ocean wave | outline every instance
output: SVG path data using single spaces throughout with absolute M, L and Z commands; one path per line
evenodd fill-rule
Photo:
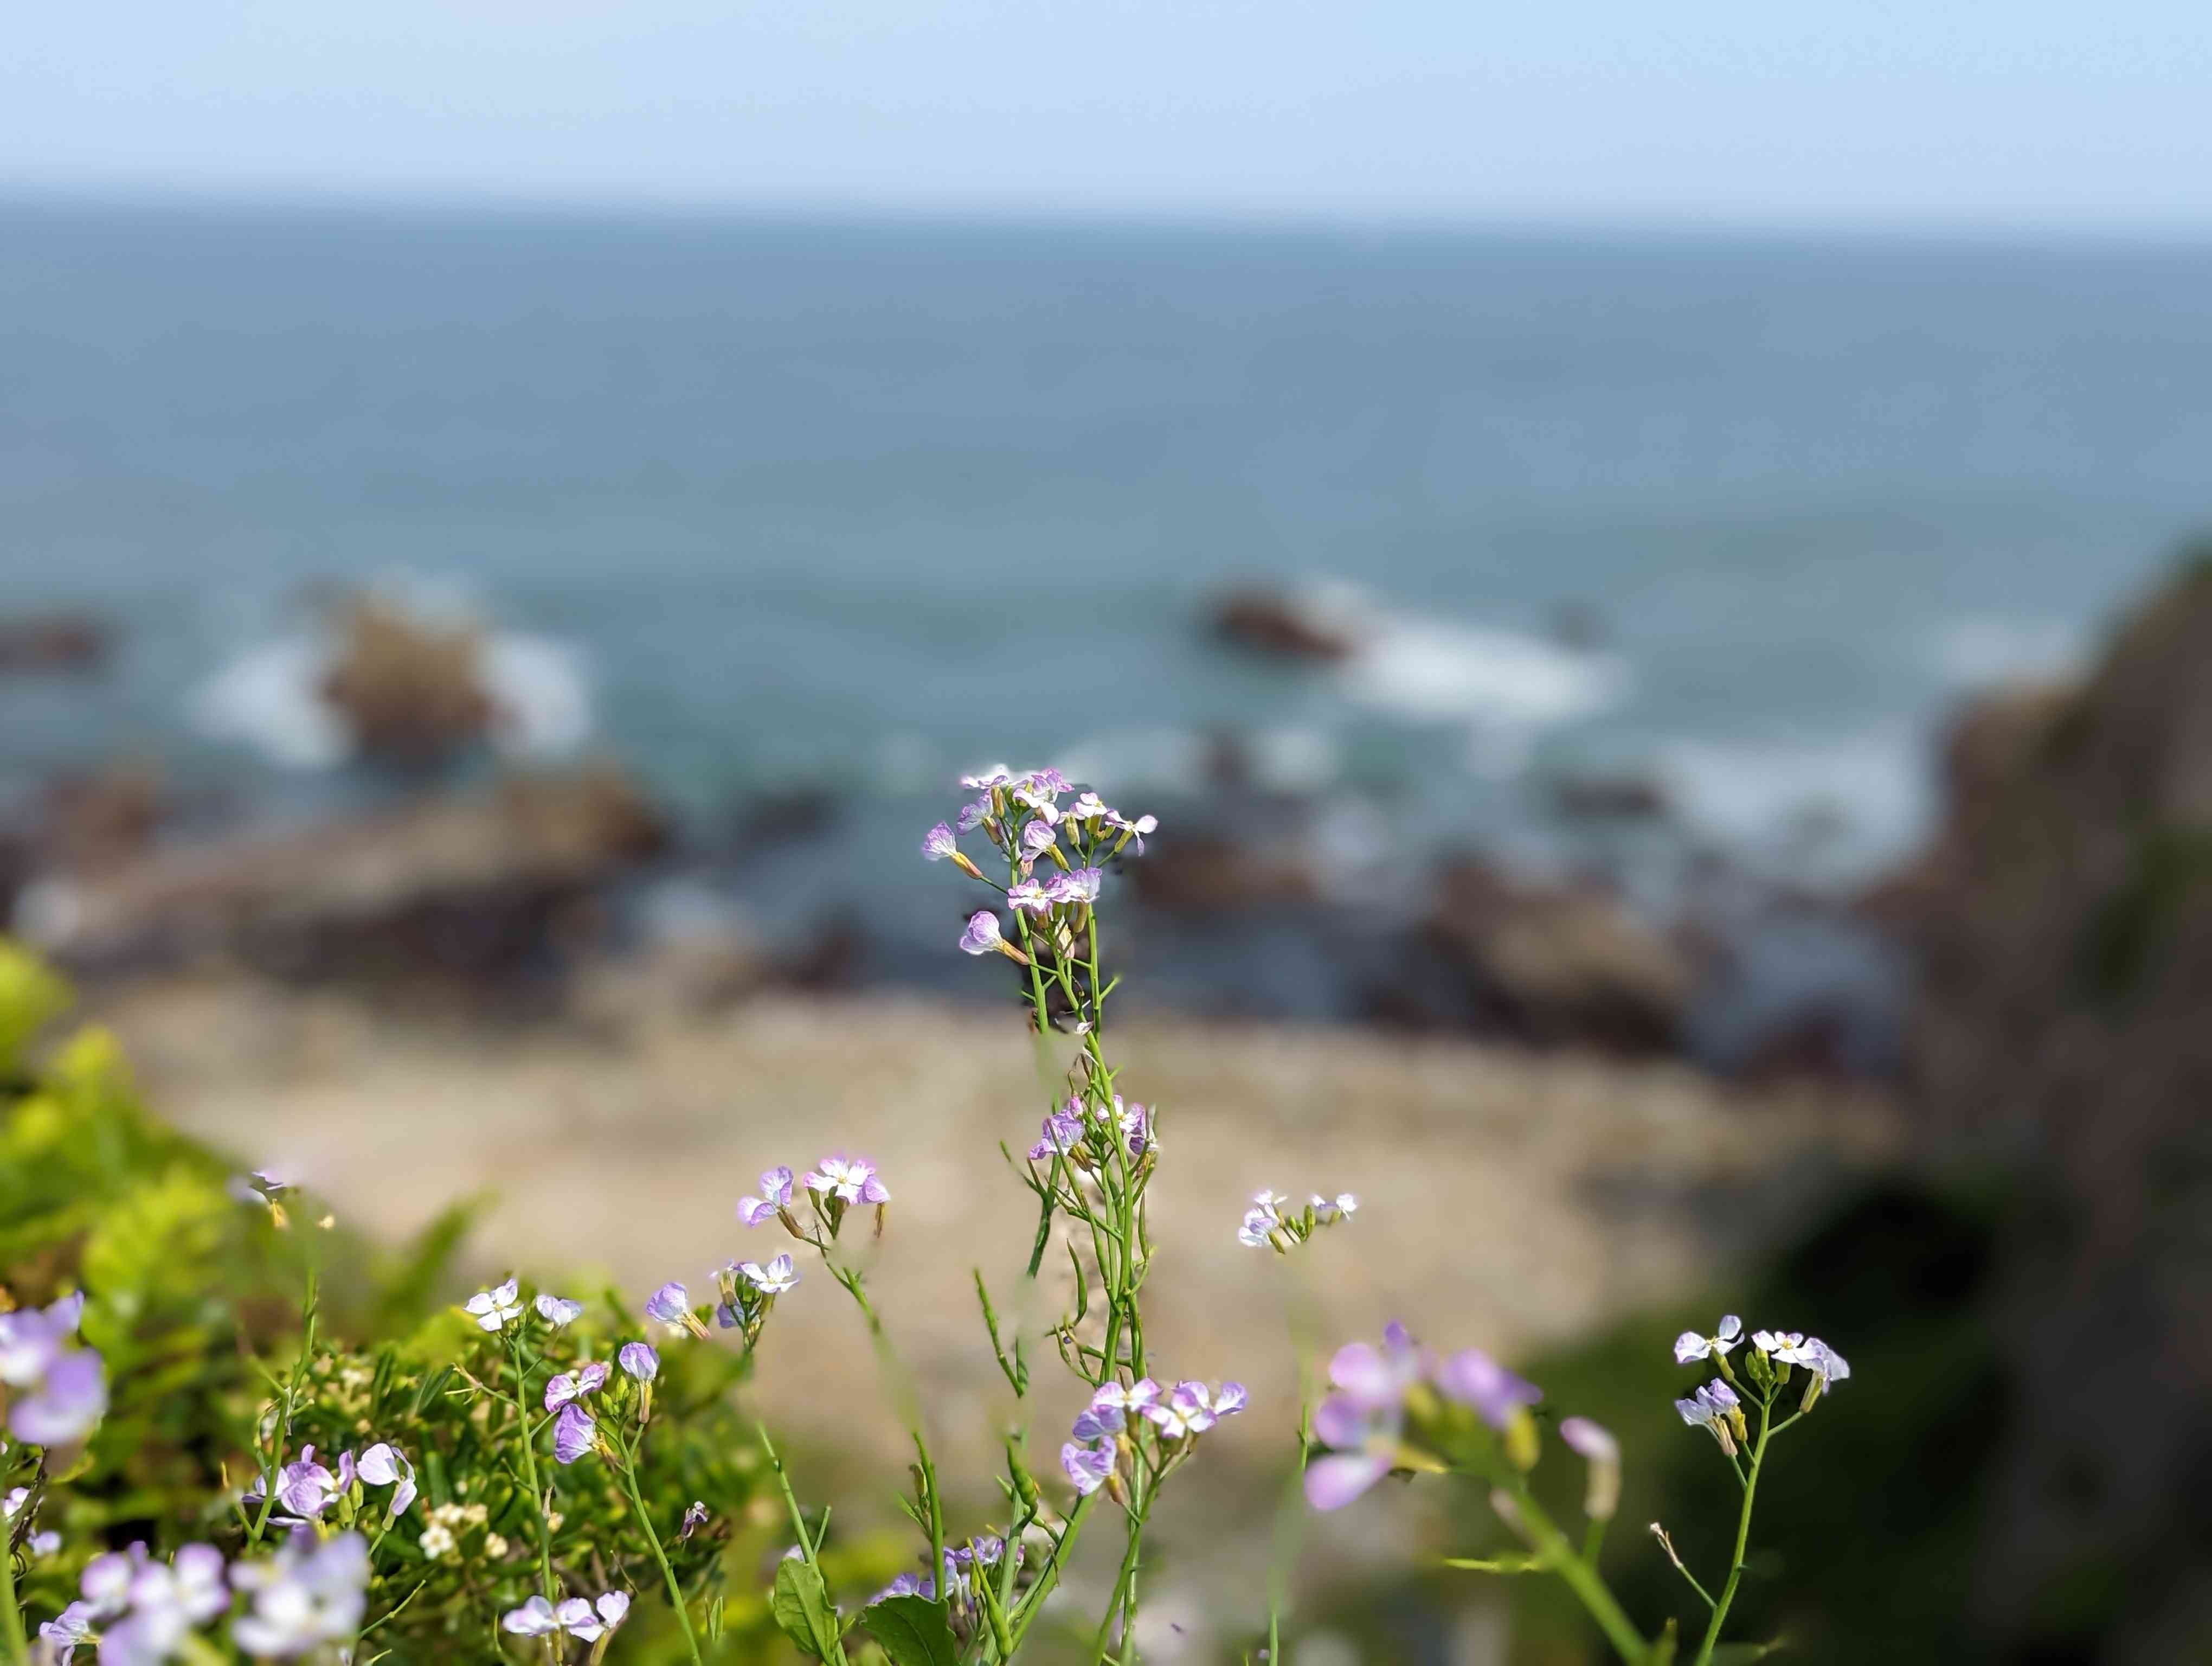
M 1419 722 L 1462 721 L 1524 733 L 1585 719 L 1618 703 L 1629 683 L 1626 666 L 1611 656 L 1575 650 L 1501 628 L 1417 616 L 1382 607 L 1350 586 L 1330 583 L 1301 597 L 1301 605 L 1336 628 L 1354 645 L 1338 676 L 1339 686 L 1351 703 L 1397 718 Z
M 1901 728 L 1804 741 L 1679 739 L 1661 748 L 1661 769 L 1689 825 L 1741 851 L 1796 854 L 1820 866 L 1855 873 L 1892 859 L 1910 848 L 1924 830 L 1935 803 L 1923 737 Z M 1810 840 L 1828 847 L 1817 854 L 1801 848 Z

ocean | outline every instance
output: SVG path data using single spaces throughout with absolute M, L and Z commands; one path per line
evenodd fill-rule
M 772 934 L 843 911 L 918 949 L 942 936 L 949 904 L 910 860 L 960 770 L 997 760 L 1072 763 L 1129 806 L 1201 818 L 1229 737 L 1251 803 L 1292 803 L 1349 907 L 1396 907 L 1437 850 L 1479 848 L 1539 869 L 1604 867 L 1656 910 L 1700 854 L 1806 885 L 1849 886 L 1910 849 L 1930 816 L 1930 739 L 1972 687 L 2075 664 L 2204 513 L 2212 447 L 2212 248 L 639 216 L 452 207 L 258 206 L 15 198 L 0 215 L 0 615 L 79 607 L 113 622 L 118 657 L 100 678 L 0 680 L 0 780 L 11 792 L 101 757 L 153 756 L 173 781 L 292 814 L 375 794 L 331 737 L 299 731 L 307 596 L 336 579 L 457 596 L 499 628 L 503 672 L 536 751 L 611 750 L 684 814 L 701 849 L 763 797 L 827 793 L 836 812 L 795 850 L 704 863 L 663 906 L 737 906 Z M 1279 587 L 1358 609 L 1369 648 L 1339 667 L 1255 660 L 1215 639 L 1208 609 L 1236 585 Z M 1665 832 L 1564 817 L 1556 784 L 1589 776 L 1652 781 L 1671 806 Z

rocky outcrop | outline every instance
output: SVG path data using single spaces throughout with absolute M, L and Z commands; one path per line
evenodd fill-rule
M 1994 1505 L 1978 1605 L 1996 1626 L 2027 1649 L 2069 1645 L 2111 1606 L 2118 1628 L 2092 1657 L 2145 1663 L 2191 1658 L 2185 1644 L 2212 1635 L 2212 1539 L 2203 1501 L 2212 1477 L 2212 560 L 2200 561 L 2125 621 L 2095 672 L 2079 685 L 2011 691 L 1978 705 L 1953 730 L 1946 753 L 1947 817 L 1928 856 L 1875 901 L 1916 949 L 1921 982 L 1907 1050 L 1923 1135 L 1941 1152 L 2008 1164 L 2029 1200 L 2009 1249 L 2010 1308 L 2002 1321 L 2021 1388 Z
M 1612 894 L 1593 885 L 1546 885 L 1513 879 L 1487 863 L 1467 860 L 1445 867 L 1422 939 L 1462 988 L 1480 1025 L 1540 1046 L 1578 1042 L 1623 1055 L 1657 1054 L 1673 1049 L 1695 986 L 1694 969 L 1666 938 L 1640 924 Z
M 1212 629 L 1218 638 L 1245 649 L 1277 658 L 1335 664 L 1349 658 L 1358 647 L 1358 639 L 1349 621 L 1310 599 L 1290 593 L 1261 588 L 1236 589 L 1222 597 L 1212 609 Z
M 48 879 L 27 889 L 18 902 L 16 926 L 74 970 L 98 973 L 214 960 L 244 964 L 292 979 L 416 979 L 428 973 L 484 984 L 522 982 L 557 958 L 608 881 L 664 844 L 663 818 L 622 774 L 605 765 L 558 776 L 509 779 L 485 794 L 440 796 L 301 829 L 155 852 L 67 879 Z
M 498 714 L 483 681 L 480 633 L 471 623 L 440 623 L 370 593 L 349 597 L 339 613 L 337 653 L 319 692 L 343 715 L 358 748 L 368 757 L 414 767 L 434 763 L 460 748 L 487 738 Z

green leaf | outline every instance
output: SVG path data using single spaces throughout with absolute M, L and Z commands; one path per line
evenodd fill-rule
M 796 1557 L 779 1562 L 770 1607 L 773 1619 L 784 1633 L 803 1651 L 825 1659 L 832 1658 L 842 1630 L 817 1569 Z
M 899 1596 L 880 1601 L 864 1611 L 862 1623 L 896 1666 L 955 1666 L 957 1650 L 941 1607 L 918 1596 Z

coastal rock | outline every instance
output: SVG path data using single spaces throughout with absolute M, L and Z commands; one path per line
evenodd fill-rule
M 100 621 L 88 615 L 67 613 L 0 620 L 0 674 L 64 672 L 82 672 L 97 670 L 105 660 L 111 647 L 109 629 Z
M 604 765 L 559 776 L 508 779 L 488 794 L 439 796 L 302 829 L 155 852 L 70 879 L 47 879 L 28 888 L 18 905 L 17 926 L 78 972 L 120 971 L 211 959 L 236 961 L 294 980 L 391 978 L 402 983 L 427 971 L 499 983 L 558 966 L 577 933 L 593 929 L 591 906 L 605 883 L 664 845 L 665 822 L 622 773 Z
M 1213 606 L 1212 628 L 1218 637 L 1236 646 L 1273 657 L 1320 663 L 1336 663 L 1350 658 L 1358 646 L 1357 636 L 1345 620 L 1291 593 L 1262 588 L 1243 588 L 1229 592 Z
M 2201 559 L 2124 623 L 2097 669 L 2081 685 L 2005 692 L 1971 709 L 1953 731 L 1946 753 L 1947 815 L 1928 855 L 1879 898 L 1916 949 L 1921 986 L 1907 1043 L 1921 1129 L 1939 1152 L 2010 1166 L 2027 1205 L 2008 1252 L 2012 1306 L 2001 1325 L 2019 1380 L 1978 1599 L 1982 1613 L 2024 1647 L 2073 1636 L 2084 1617 L 2060 1611 L 2061 1593 L 2118 1590 L 2102 1571 L 2126 1569 L 2116 1639 L 2099 1660 L 2176 1661 L 2212 1620 L 2212 1557 L 2202 1532 L 2212 1358 L 2212 559 Z
M 1630 1056 L 1668 1052 L 1675 1045 L 1695 984 L 1693 969 L 1665 937 L 1643 926 L 1612 896 L 1595 885 L 1533 884 L 1511 879 L 1490 864 L 1471 860 L 1453 863 L 1440 874 L 1438 897 L 1420 936 L 1463 989 L 1481 1027 L 1494 1027 L 1535 1045 L 1584 1043 Z
M 415 767 L 436 762 L 461 747 L 486 738 L 497 715 L 495 703 L 483 684 L 480 634 L 472 624 L 440 623 L 373 594 L 359 594 L 341 604 L 337 654 L 323 680 L 320 695 L 345 717 L 359 750 L 370 757 Z

